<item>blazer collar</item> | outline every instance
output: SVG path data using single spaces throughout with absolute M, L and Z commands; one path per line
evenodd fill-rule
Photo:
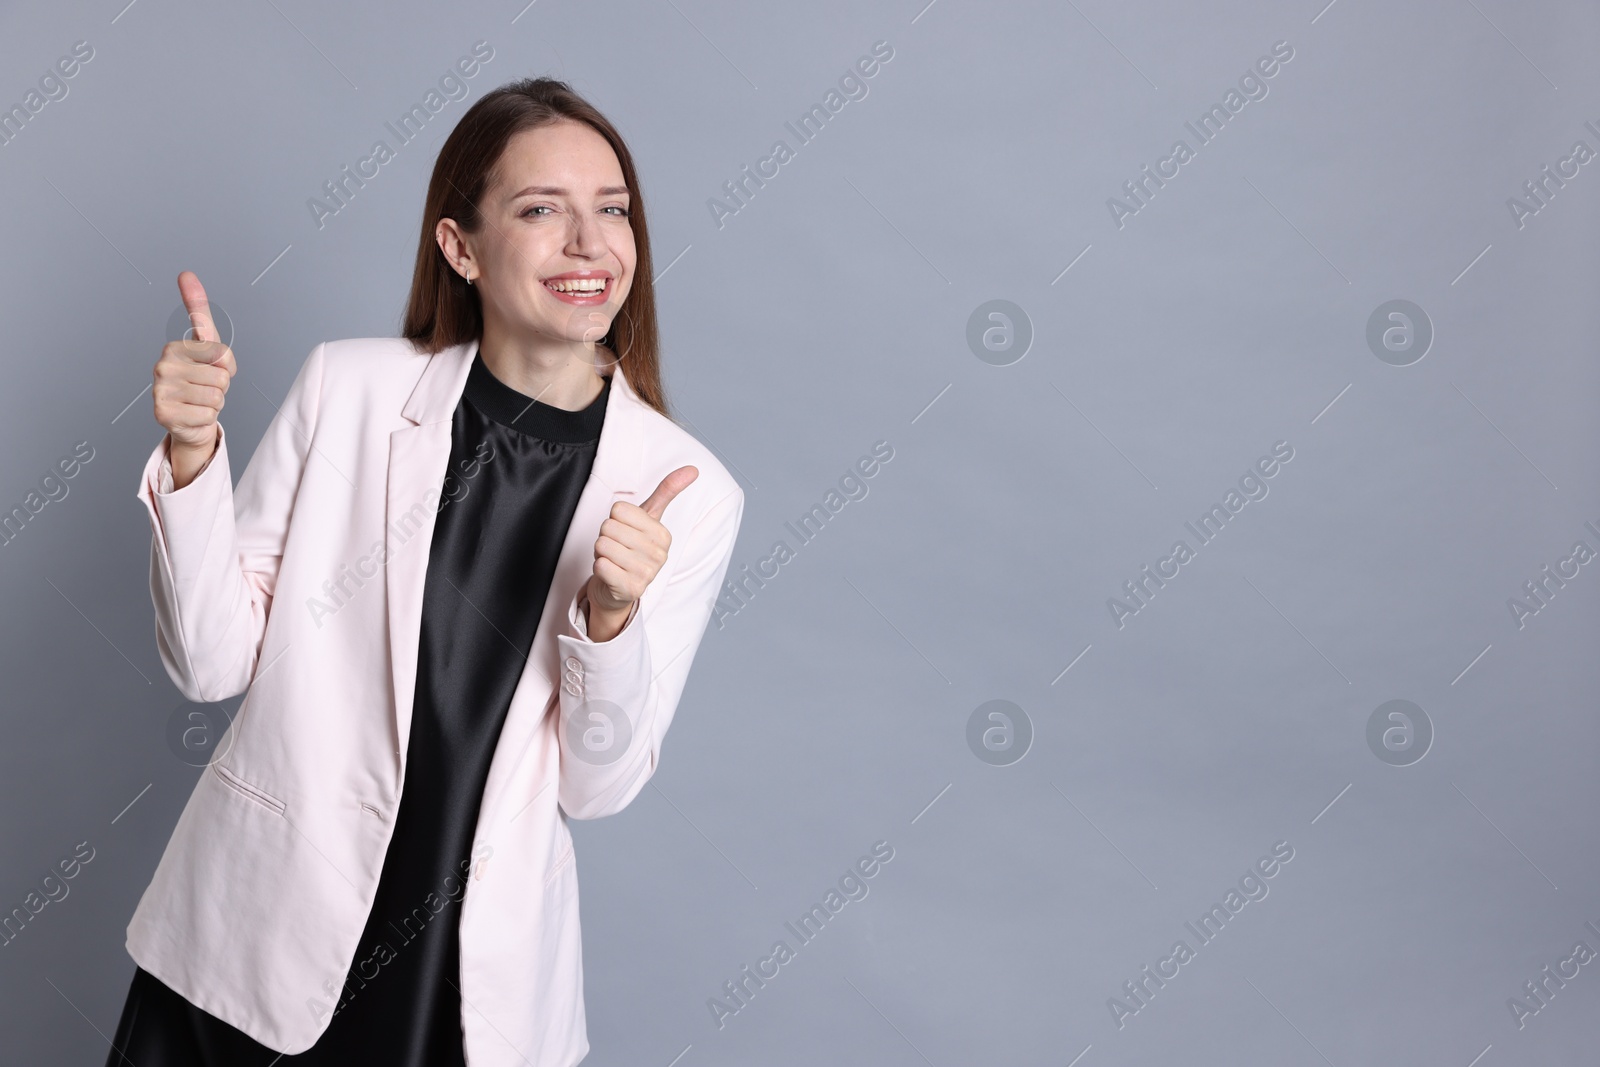
M 592 471 L 611 491 L 629 493 L 641 490 L 643 450 L 643 420 L 646 409 L 653 411 L 632 388 L 619 362 L 601 373 L 610 376 L 612 384 Z M 443 349 L 431 357 L 401 410 L 402 417 L 416 424 L 450 420 L 460 400 L 472 364 L 478 355 L 478 340 L 472 340 Z

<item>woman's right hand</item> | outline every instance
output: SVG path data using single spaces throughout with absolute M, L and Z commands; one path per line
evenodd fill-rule
M 182 299 L 190 316 L 193 338 L 167 342 L 154 369 L 153 397 L 155 420 L 168 431 L 174 489 L 181 488 L 192 480 L 214 452 L 219 433 L 217 420 L 230 382 L 237 369 L 232 350 L 221 342 L 210 313 L 206 292 L 194 272 L 183 271 L 177 280 Z

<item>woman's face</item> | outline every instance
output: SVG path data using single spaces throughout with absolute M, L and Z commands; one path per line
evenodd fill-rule
M 567 342 L 597 342 L 606 334 L 632 285 L 637 253 L 628 213 L 632 205 L 619 162 L 608 142 L 590 126 L 570 120 L 514 134 L 499 163 L 499 182 L 486 191 L 482 206 L 483 224 L 477 234 L 465 235 L 472 257 L 471 272 L 488 320 L 492 318 L 511 336 L 534 335 Z

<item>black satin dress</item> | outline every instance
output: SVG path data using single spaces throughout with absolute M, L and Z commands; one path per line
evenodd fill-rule
M 460 901 L 470 889 L 471 852 L 479 805 L 505 714 L 528 655 L 562 545 L 595 456 L 611 383 L 583 410 L 569 411 L 540 403 L 497 380 L 476 356 L 453 419 L 451 453 L 427 564 L 414 705 L 401 801 L 376 896 L 337 1010 L 315 1046 L 298 1055 L 280 1055 L 186 1000 L 137 966 L 106 1067 L 280 1067 L 382 1064 L 388 1067 L 464 1067 L 459 942 Z

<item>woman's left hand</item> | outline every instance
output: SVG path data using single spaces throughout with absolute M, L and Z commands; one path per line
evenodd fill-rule
M 620 631 L 634 605 L 666 561 L 671 542 L 670 531 L 659 521 L 667 505 L 699 476 L 695 466 L 683 466 L 666 475 L 642 506 L 618 499 L 612 506 L 609 518 L 602 523 L 595 547 L 595 564 L 587 586 L 588 608 L 587 621 L 590 641 L 606 641 Z

